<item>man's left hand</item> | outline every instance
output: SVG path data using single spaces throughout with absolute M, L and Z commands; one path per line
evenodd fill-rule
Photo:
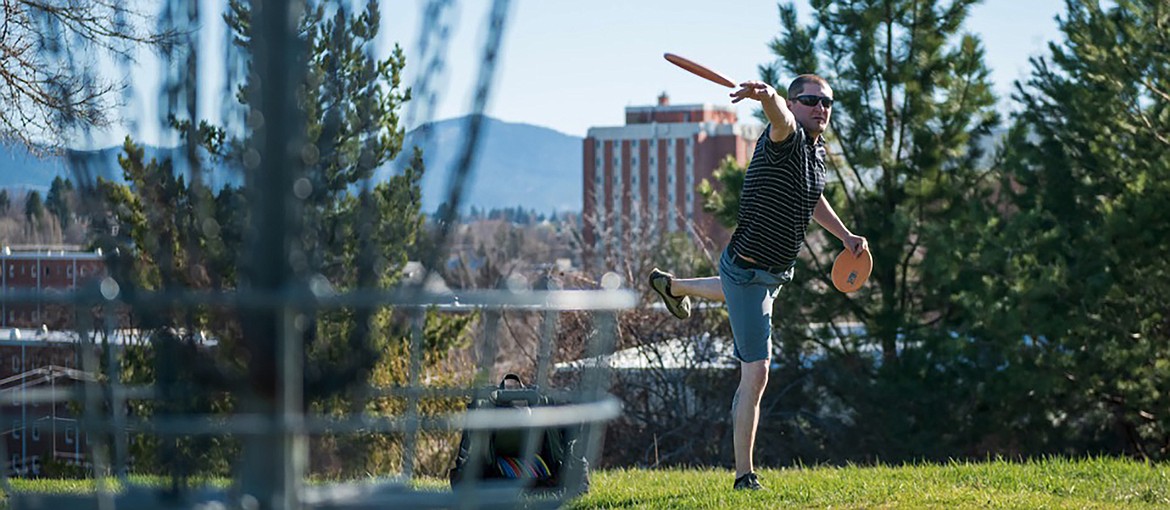
M 868 250 L 868 243 L 866 237 L 849 234 L 843 240 L 845 247 L 852 252 L 855 256 L 859 256 L 861 252 Z

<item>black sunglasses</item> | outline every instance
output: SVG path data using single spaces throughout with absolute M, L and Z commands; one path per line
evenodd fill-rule
M 806 106 L 813 107 L 819 102 L 824 108 L 828 109 L 832 107 L 834 101 L 833 98 L 808 94 L 810 95 L 800 95 L 794 98 L 794 100 Z

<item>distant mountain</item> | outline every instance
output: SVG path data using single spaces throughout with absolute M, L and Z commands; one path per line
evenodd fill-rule
M 520 207 L 542 213 L 580 211 L 582 203 L 582 139 L 539 126 L 506 122 L 488 117 L 482 127 L 482 135 L 462 202 L 465 211 L 472 206 L 482 209 Z M 0 145 L 0 187 L 34 189 L 46 192 L 55 176 L 61 175 L 77 181 L 81 176 L 92 182 L 97 176 L 123 183 L 122 171 L 116 160 L 123 150 L 120 146 L 91 151 L 73 151 L 68 154 L 39 158 L 29 153 L 22 145 Z M 467 121 L 466 117 L 432 122 L 429 136 L 423 136 L 421 128 L 407 134 L 406 147 L 398 161 L 377 170 L 374 176 L 375 182 L 387 179 L 411 154 L 410 146 L 421 144 L 427 169 L 422 182 L 423 210 L 432 213 L 447 199 L 448 176 L 467 141 L 464 133 Z M 180 149 L 145 146 L 145 158 L 185 160 Z M 213 174 L 212 189 L 220 188 L 225 182 L 240 183 L 239 173 L 219 167 Z M 65 160 L 71 157 L 86 165 L 68 165 Z M 177 164 L 178 168 L 185 173 L 186 164 Z
M 476 158 L 471 169 L 471 176 L 462 201 L 465 212 L 471 205 L 483 209 L 518 207 L 544 212 L 580 211 L 582 206 L 582 138 L 561 133 L 551 129 L 532 125 L 506 122 L 488 117 L 484 119 Z M 411 154 L 409 147 L 419 143 L 423 150 L 426 169 L 422 184 L 424 211 L 433 212 L 446 200 L 452 167 L 467 142 L 465 132 L 468 117 L 433 122 L 428 138 L 420 127 L 407 134 L 406 147 L 398 161 L 378 171 L 379 180 L 391 175 Z
M 47 191 L 52 180 L 58 176 L 70 176 L 69 171 L 60 157 L 49 157 L 41 158 L 32 154 L 21 145 L 14 143 L 12 144 L 0 144 L 0 188 L 35 189 L 43 193 Z
M 124 182 L 123 172 L 118 162 L 118 156 L 124 154 L 121 145 L 95 150 L 78 151 L 72 150 L 63 153 L 35 155 L 22 145 L 0 145 L 0 188 L 11 188 L 37 190 L 43 193 L 47 192 L 53 179 L 58 176 L 66 177 L 75 182 L 85 181 L 93 182 L 99 177 L 119 183 Z M 160 161 L 168 159 L 178 162 L 175 166 L 186 176 L 188 167 L 182 148 L 143 146 L 145 161 L 153 159 Z M 239 184 L 239 174 L 222 166 L 205 178 L 211 187 L 218 188 L 227 182 Z

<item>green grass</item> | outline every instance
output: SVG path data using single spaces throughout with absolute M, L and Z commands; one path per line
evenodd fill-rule
M 37 479 L 10 479 L 9 483 L 14 491 L 56 494 L 91 494 L 96 492 L 96 481 L 92 479 L 60 479 L 41 478 Z M 128 480 L 134 484 L 161 487 L 166 487 L 170 480 L 164 477 L 141 475 L 131 475 Z M 230 484 L 229 480 L 221 478 L 191 481 L 191 485 L 209 485 L 219 487 L 226 487 Z M 106 479 L 110 489 L 115 492 L 119 490 L 119 481 L 115 478 L 111 477 Z
M 994 461 L 977 463 L 928 464 L 893 467 L 825 467 L 761 470 L 759 474 L 767 490 L 753 493 L 731 491 L 732 473 L 723 469 L 605 470 L 592 472 L 592 492 L 570 503 L 570 509 L 680 508 L 740 509 L 807 508 L 972 508 L 1019 508 L 1116 509 L 1170 508 L 1170 464 L 1150 465 L 1125 459 L 1103 458 L 1072 460 L 1055 458 L 1029 462 Z M 86 493 L 95 490 L 93 480 L 11 480 L 14 490 L 59 493 Z M 415 486 L 421 490 L 446 490 L 445 480 L 418 480 Z M 133 482 L 154 485 L 164 484 L 160 478 L 134 477 Z M 227 480 L 217 480 L 212 485 L 225 485 Z
M 775 508 L 1017 508 L 1064 508 L 1071 509 L 1102 508 L 1133 509 L 1170 507 L 1170 466 L 1163 464 L 1153 465 L 1118 459 L 1095 458 L 1083 460 L 1052 459 L 1025 463 L 1003 462 L 933 464 L 893 467 L 825 467 L 759 471 L 765 491 L 749 493 L 730 490 L 733 478 L 729 470 L 614 470 L 594 473 L 592 492 L 570 505 L 573 509 L 650 508 L 770 509 Z

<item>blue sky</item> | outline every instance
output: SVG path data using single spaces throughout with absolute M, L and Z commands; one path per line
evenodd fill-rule
M 542 0 L 512 0 L 502 60 L 488 114 L 504 120 L 544 126 L 582 137 L 590 126 L 622 125 L 625 106 L 652 104 L 659 93 L 666 91 L 674 104 L 727 102 L 727 89 L 692 77 L 663 60 L 662 52 L 675 52 L 706 64 L 739 81 L 758 77 L 757 66 L 773 59 L 766 45 L 780 32 L 776 0 L 736 0 L 722 3 L 709 0 L 600 0 L 588 1 Z M 985 0 L 973 9 L 966 28 L 982 37 L 996 86 L 1006 108 L 1013 81 L 1028 76 L 1028 58 L 1046 53 L 1048 41 L 1061 39 L 1054 17 L 1063 13 L 1064 0 Z M 435 118 L 439 119 L 466 114 L 470 109 L 489 0 L 462 1 L 448 53 L 448 65 Z M 416 43 L 422 0 L 382 0 L 387 47 L 397 40 L 408 57 L 408 80 L 420 66 Z M 796 0 L 798 11 L 808 20 L 808 0 Z M 750 106 L 740 106 L 740 118 L 750 113 Z
M 487 113 L 500 119 L 548 127 L 567 134 L 584 136 L 590 127 L 622 125 L 625 106 L 652 104 L 660 92 L 667 92 L 674 104 L 727 103 L 727 89 L 690 76 L 662 59 L 663 52 L 676 52 L 715 68 L 737 80 L 756 78 L 758 65 L 773 59 L 767 46 L 780 30 L 776 0 L 737 0 L 719 3 L 711 0 L 511 0 L 503 51 Z M 1008 109 L 1012 82 L 1027 76 L 1029 57 L 1045 54 L 1048 42 L 1061 39 L 1054 17 L 1063 12 L 1064 0 L 986 0 L 974 7 L 966 28 L 982 37 L 1002 105 Z M 470 112 L 490 0 L 462 0 L 449 20 L 451 33 L 445 68 L 435 89 L 440 93 L 433 119 L 457 117 Z M 79 145 L 94 146 L 118 144 L 128 131 L 147 144 L 174 144 L 158 134 L 158 66 L 152 55 L 141 55 L 129 78 L 136 92 L 133 101 L 123 109 L 123 116 L 136 124 L 117 126 Z M 383 27 L 377 51 L 384 54 L 397 42 L 408 56 L 406 83 L 412 83 L 422 63 L 416 43 L 425 0 L 381 0 Z M 222 86 L 223 66 L 222 56 L 223 23 L 215 13 L 223 8 L 224 0 L 200 0 L 201 11 L 207 15 L 203 28 L 201 116 L 218 117 L 220 100 L 227 96 Z M 809 13 L 807 0 L 795 0 L 799 12 L 807 21 Z M 750 114 L 751 105 L 738 107 L 742 119 Z

